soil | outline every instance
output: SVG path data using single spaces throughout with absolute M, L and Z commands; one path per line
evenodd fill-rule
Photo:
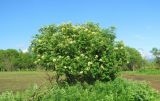
M 160 75 L 145 75 L 131 74 L 126 74 L 122 75 L 122 77 L 129 79 L 140 81 L 145 81 L 149 82 L 149 83 L 151 86 L 159 91 L 160 91 Z

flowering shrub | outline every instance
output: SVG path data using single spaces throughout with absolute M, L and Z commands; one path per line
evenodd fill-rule
M 51 69 L 55 71 L 59 75 L 57 76 L 64 75 L 65 75 L 68 82 L 84 81 L 89 82 L 93 82 L 97 80 L 106 81 L 115 79 L 117 75 L 120 66 L 121 66 L 127 62 L 127 56 L 126 51 L 122 42 L 116 42 L 115 39 L 114 28 L 112 27 L 105 29 L 100 28 L 98 24 L 89 23 L 78 25 L 73 25 L 70 23 L 66 24 L 56 25 L 51 25 L 44 27 L 40 29 L 40 34 L 36 35 L 34 40 L 32 41 L 31 48 L 33 52 L 37 57 L 37 61 L 34 63 L 44 65 L 47 69 Z

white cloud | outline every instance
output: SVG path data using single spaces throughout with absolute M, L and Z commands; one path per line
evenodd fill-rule
M 152 54 L 152 53 L 145 51 L 142 49 L 138 49 L 138 50 L 142 56 L 143 58 L 148 59 L 153 59 L 154 57 Z
M 28 52 L 28 49 L 22 49 L 23 54 L 24 53 Z

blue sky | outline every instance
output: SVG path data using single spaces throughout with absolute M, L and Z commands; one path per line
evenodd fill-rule
M 116 32 L 118 40 L 123 40 L 126 45 L 148 52 L 154 47 L 160 48 L 160 0 L 0 0 L 0 49 L 6 49 L 10 48 L 19 49 L 19 48 L 23 50 L 28 47 L 33 36 L 37 33 L 39 28 L 45 25 L 51 24 L 53 23 L 60 24 L 64 22 L 83 23 L 87 21 L 92 21 L 98 23 L 103 27 L 116 26 L 117 28 Z

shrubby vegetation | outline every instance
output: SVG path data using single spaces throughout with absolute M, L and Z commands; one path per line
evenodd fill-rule
M 98 81 L 93 85 L 84 84 L 82 85 L 79 83 L 75 85 L 71 86 L 67 85 L 63 86 L 55 85 L 53 87 L 44 89 L 40 89 L 36 86 L 32 88 L 27 90 L 22 94 L 18 92 L 14 94 L 12 93 L 14 92 L 5 92 L 0 95 L 0 101 L 159 101 L 160 99 L 160 95 L 159 97 L 158 92 L 149 87 L 146 83 L 139 83 L 118 78 L 113 81 L 112 81 L 105 83 Z
M 157 66 L 155 67 L 158 67 L 160 70 L 160 50 L 156 48 L 153 48 L 151 52 L 152 52 L 152 53 L 155 57 L 154 63 L 155 62 Z
M 35 37 L 32 43 L 30 48 L 31 52 L 27 53 L 11 49 L 7 50 L 0 50 L 0 71 L 5 71 L 24 70 L 28 69 L 31 70 L 36 69 L 38 65 L 43 67 L 47 70 L 52 70 L 56 72 L 57 76 L 57 84 L 50 87 L 40 88 L 37 85 L 30 89 L 28 89 L 22 93 L 18 92 L 3 92 L 0 96 L 0 101 L 159 101 L 160 99 L 158 92 L 151 88 L 145 83 L 140 83 L 119 78 L 117 78 L 118 74 L 121 69 L 126 70 L 136 70 L 143 66 L 145 62 L 141 55 L 137 50 L 133 48 L 127 47 L 120 41 L 115 41 L 116 37 L 114 31 L 115 27 L 111 27 L 106 29 L 101 28 L 98 24 L 90 23 L 75 25 L 69 23 L 67 24 L 55 25 L 51 25 L 41 28 L 39 32 Z M 153 49 L 152 52 L 156 57 L 156 63 L 159 64 L 159 53 L 160 53 L 158 49 Z M 60 76 L 64 76 L 67 82 L 63 82 L 63 84 L 58 82 Z
M 159 70 L 154 68 L 150 68 L 146 69 L 141 69 L 137 71 L 136 72 L 136 73 L 145 74 L 146 74 L 159 75 L 160 73 L 160 68 Z
M 127 67 L 122 69 L 125 70 L 133 70 L 131 71 L 137 70 L 143 67 L 145 63 L 145 59 L 143 59 L 143 58 L 139 52 L 134 48 L 129 47 L 125 47 L 128 53 L 129 61 L 127 65 L 123 67 Z
M 85 81 L 89 83 L 93 82 L 97 80 L 103 81 L 114 80 L 117 76 L 120 67 L 125 64 L 127 63 L 127 53 L 125 49 L 124 44 L 121 42 L 115 41 L 116 36 L 115 35 L 114 31 L 114 27 L 111 27 L 107 29 L 104 29 L 100 28 L 98 24 L 89 23 L 78 25 L 74 25 L 70 23 L 66 24 L 56 25 L 51 25 L 44 27 L 40 29 L 40 34 L 37 34 L 32 42 L 32 46 L 31 46 L 33 53 L 37 56 L 37 60 L 36 63 L 42 65 L 47 68 L 52 69 L 57 73 L 58 77 L 62 75 L 65 75 L 68 82 L 72 83 L 78 81 L 83 82 Z
M 22 51 L 18 51 L 14 49 L 8 49 L 6 50 L 0 50 L 0 71 L 10 71 L 25 70 L 33 70 L 37 67 L 36 66 L 34 63 L 34 57 L 29 53 L 23 53 Z

